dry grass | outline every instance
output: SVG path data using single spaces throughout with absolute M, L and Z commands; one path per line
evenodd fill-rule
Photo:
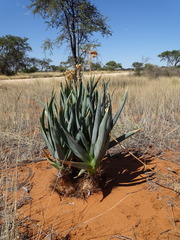
M 19 73 L 13 76 L 0 75 L 0 81 L 2 80 L 6 80 L 23 79 L 29 79 L 46 78 L 57 78 L 65 76 L 63 72 L 36 72 L 34 73 Z M 133 74 L 133 72 L 131 71 L 113 71 L 113 75 L 118 74 L 116 75 L 123 74 L 121 75 Z M 112 71 L 94 71 L 93 74 L 99 74 L 97 75 L 106 74 L 112 74 Z M 92 73 L 90 72 L 85 72 L 85 75 L 89 76 Z
M 22 79 L 27 79 L 42 78 L 58 77 L 64 76 L 63 75 L 63 73 L 59 72 L 37 72 L 33 73 L 19 73 L 14 76 L 10 76 L 0 75 L 0 80 L 7 80 Z
M 122 114 L 119 120 L 119 128 L 122 132 L 130 130 L 132 128 L 141 128 L 140 133 L 127 141 L 130 145 L 146 147 L 153 144 L 158 148 L 162 150 L 165 148 L 177 149 L 179 144 L 180 116 L 179 108 L 180 104 L 180 78 L 160 78 L 156 80 L 151 80 L 142 76 L 141 78 L 135 77 L 130 78 L 126 77 L 120 81 L 116 80 L 111 82 L 111 89 L 115 89 L 113 97 L 114 103 L 118 103 L 123 93 L 126 88 L 128 89 L 129 97 Z
M 179 99 L 180 93 L 180 78 L 175 77 L 171 78 L 160 78 L 155 80 L 151 80 L 145 77 L 125 76 L 117 76 L 117 74 L 113 74 L 110 79 L 110 75 L 103 75 L 101 79 L 110 80 L 109 90 L 113 95 L 113 106 L 115 111 L 120 103 L 126 89 L 128 89 L 129 97 L 115 130 L 116 135 L 132 129 L 141 128 L 141 132 L 125 142 L 127 146 L 138 147 L 146 147 L 150 144 L 155 144 L 159 149 L 167 148 L 176 149 L 179 143 L 179 128 L 180 116 L 179 107 L 180 103 Z M 51 79 L 46 81 L 38 80 L 14 83 L 12 82 L 8 83 L 2 82 L 0 88 L 1 95 L 0 110 L 0 133 L 0 144 L 2 151 L 2 158 L 8 158 L 11 163 L 18 157 L 18 161 L 29 159 L 33 159 L 41 154 L 41 149 L 45 145 L 40 135 L 39 124 L 39 118 L 42 109 L 40 105 L 37 101 L 37 97 L 45 101 L 49 99 L 53 89 L 58 92 L 59 84 L 60 80 Z
M 44 146 L 39 127 L 39 118 L 42 108 L 36 100 L 37 97 L 46 102 L 51 95 L 52 89 L 58 92 L 59 80 L 52 78 L 45 81 L 35 80 L 31 82 L 21 82 L 16 83 L 10 82 L 0 82 L 0 93 L 1 97 L 0 106 L 0 159 L 1 163 L 0 180 L 1 187 L 0 192 L 0 239 L 16 239 L 18 235 L 16 231 L 17 224 L 16 220 L 17 206 L 17 199 L 16 192 L 18 176 L 17 167 L 18 163 L 27 160 L 34 160 L 42 158 L 42 150 Z M 180 94 L 180 78 L 175 77 L 169 78 L 159 78 L 154 80 L 143 77 L 128 76 L 115 74 L 113 75 L 103 75 L 101 79 L 110 80 L 110 91 L 113 95 L 113 106 L 116 111 L 126 89 L 128 89 L 129 97 L 122 114 L 113 133 L 115 136 L 133 129 L 139 128 L 143 129 L 139 133 L 124 143 L 125 147 L 130 147 L 147 151 L 153 145 L 160 151 L 169 148 L 175 151 L 178 147 L 179 141 L 180 112 L 179 111 L 180 102 L 179 98 Z M 15 169 L 12 174 L 8 174 L 11 170 L 12 165 Z
M 126 89 L 128 89 L 129 97 L 115 130 L 116 134 L 136 128 L 142 128 L 141 132 L 130 140 L 126 140 L 126 144 L 135 146 L 147 146 L 150 144 L 154 144 L 159 148 L 171 148 L 175 149 L 178 145 L 178 139 L 180 116 L 179 108 L 180 84 L 180 78 L 161 78 L 154 80 L 149 80 L 148 78 L 144 77 L 139 78 L 134 76 L 117 76 L 117 74 L 113 74 L 110 79 L 110 75 L 103 75 L 101 79 L 110 80 L 109 90 L 113 95 L 113 102 L 114 110 L 116 110 L 121 101 L 121 100 Z M 1 146 L 6 152 L 6 158 L 9 152 L 11 163 L 16 155 L 17 143 L 20 144 L 20 156 L 18 156 L 18 161 L 19 161 L 29 158 L 33 158 L 41 152 L 42 147 L 44 144 L 40 136 L 39 125 L 39 117 L 42 109 L 37 101 L 37 97 L 47 102 L 53 89 L 58 92 L 59 80 L 52 79 L 44 81 L 36 80 L 24 82 L 13 83 L 1 83 L 0 92 L 1 92 L 0 113 L 0 118 Z

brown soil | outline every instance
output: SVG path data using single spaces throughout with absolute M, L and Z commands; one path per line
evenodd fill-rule
M 149 167 L 155 169 L 151 171 L 145 171 L 144 166 L 135 159 L 127 154 L 122 154 L 103 159 L 103 166 L 106 171 L 105 177 L 106 181 L 102 182 L 103 187 L 102 192 L 96 193 L 87 198 L 82 199 L 74 198 L 61 197 L 50 187 L 52 180 L 58 171 L 52 167 L 45 161 L 27 164 L 18 168 L 20 182 L 23 183 L 19 189 L 19 204 L 18 216 L 20 224 L 19 229 L 24 239 L 44 239 L 85 240 L 96 239 L 100 240 L 113 239 L 154 240 L 176 240 L 180 239 L 180 203 L 179 199 L 180 187 L 178 176 L 180 171 L 177 161 L 166 161 L 159 158 L 144 156 L 141 160 L 145 160 Z

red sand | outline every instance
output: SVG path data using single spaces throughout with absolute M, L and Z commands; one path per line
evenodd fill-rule
M 20 191 L 20 196 L 26 196 L 31 197 L 31 201 L 19 209 L 19 218 L 26 222 L 20 231 L 27 231 L 26 225 L 28 221 L 30 227 L 31 239 L 59 239 L 88 240 L 93 239 L 104 240 L 108 239 L 159 240 L 176 240 L 180 239 L 180 203 L 178 194 L 174 191 L 167 188 L 168 185 L 173 190 L 173 182 L 177 182 L 178 171 L 177 164 L 172 162 L 152 158 L 151 167 L 156 164 L 155 171 L 169 178 L 164 178 L 158 175 L 154 180 L 148 180 L 147 175 L 142 174 L 142 167 L 140 164 L 129 171 L 127 167 L 133 165 L 132 160 L 135 164 L 136 159 L 127 158 L 124 166 L 118 171 L 111 173 L 117 178 L 114 182 L 116 187 L 109 189 L 105 194 L 104 200 L 102 193 L 95 194 L 86 199 L 81 199 L 61 197 L 50 188 L 50 183 L 53 175 L 57 174 L 57 170 L 53 168 L 46 162 L 31 163 L 26 166 L 19 167 L 20 178 L 25 179 L 30 168 L 32 171 L 33 175 L 30 181 L 26 183 Z M 163 183 L 164 187 L 158 185 L 152 182 L 157 180 L 159 184 Z M 29 187 L 29 193 L 26 192 L 24 187 Z M 173 169 L 176 173 L 170 172 L 167 168 Z M 111 161 L 118 161 L 116 159 Z

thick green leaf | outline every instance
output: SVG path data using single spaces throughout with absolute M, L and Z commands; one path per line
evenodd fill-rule
M 118 110 L 113 119 L 112 124 L 112 128 L 113 128 L 119 117 L 125 104 L 127 97 L 128 93 L 127 95 L 127 91 L 126 91 L 122 102 Z
M 94 124 L 92 133 L 91 144 L 90 153 L 93 154 L 94 152 L 94 146 L 96 142 L 98 134 L 99 126 L 100 128 L 100 123 L 102 119 L 101 118 L 101 96 L 99 96 L 97 107 L 96 109 L 95 120 L 93 124 L 93 126 Z
M 81 112 L 82 110 L 81 114 L 83 118 L 85 117 L 87 110 L 87 94 L 85 90 L 83 97 L 84 97 L 84 98 L 82 102 L 82 109 Z
M 79 130 L 80 138 L 87 152 L 91 151 L 90 150 L 90 141 L 89 143 L 85 136 L 82 130 Z
M 75 119 L 74 106 L 71 106 L 70 113 L 70 118 L 68 122 L 67 129 L 68 133 L 69 131 L 70 133 L 73 128 L 75 124 L 73 123 L 75 123 Z
M 75 155 L 84 162 L 89 163 L 91 158 L 90 156 L 76 141 L 64 128 L 63 130 L 67 138 L 67 141 L 70 148 Z
M 79 111 L 78 107 L 80 103 L 77 103 L 75 112 L 76 122 L 77 127 L 79 135 L 80 135 L 80 138 L 87 152 L 89 151 L 89 146 L 90 148 L 88 141 L 85 136 L 82 127 L 83 129 L 83 126 L 80 119 L 79 118 Z
M 61 165 L 48 159 L 49 163 L 58 170 L 62 169 L 61 168 Z
M 50 163 L 50 164 L 56 168 L 56 169 L 60 170 L 61 169 L 61 165 L 59 161 L 59 163 L 54 162 L 56 161 L 54 160 L 44 151 L 44 153 L 47 159 Z
M 102 147 L 104 147 L 104 145 L 107 139 L 107 137 L 109 134 L 107 131 L 106 127 L 109 116 L 110 117 L 109 113 L 109 109 L 107 109 L 105 113 L 104 118 L 103 118 L 99 128 L 98 137 L 96 143 L 94 147 L 94 155 L 93 155 L 95 159 L 98 159 L 101 151 Z
M 123 136 L 121 136 L 117 138 L 115 139 L 117 140 L 112 140 L 109 144 L 109 149 L 113 147 L 127 138 L 133 135 L 139 131 L 141 130 L 139 129 L 135 130 L 134 130 L 122 135 Z
M 48 137 L 48 133 L 45 132 L 47 132 L 46 128 L 44 124 L 45 118 L 45 109 L 43 109 L 42 115 L 40 119 L 40 124 L 42 132 L 42 135 L 48 148 L 52 154 L 53 155 L 55 154 L 55 150 L 53 144 L 51 140 L 52 139 Z
M 91 92 L 92 94 L 95 90 L 101 78 L 101 75 L 95 83 L 94 84 L 95 78 L 95 76 L 92 80 Z
M 107 107 L 108 107 L 109 115 L 107 120 L 106 129 L 107 135 L 111 132 L 112 128 L 112 108 L 111 103 L 109 100 Z
M 89 171 L 92 170 L 92 166 L 89 164 L 91 163 L 79 162 L 70 161 L 58 160 L 64 164 L 68 165 L 68 166 L 77 168 Z
M 97 168 L 98 166 L 100 163 L 100 162 L 105 155 L 107 150 L 109 149 L 109 145 L 110 137 L 107 137 L 107 139 L 105 143 L 103 148 L 101 150 L 98 157 L 97 162 Z
M 64 133 L 61 129 L 61 128 L 58 127 L 57 121 L 55 121 L 55 124 L 52 130 L 52 135 L 54 144 L 56 151 L 56 153 L 55 157 L 59 159 L 64 159 L 65 155 L 65 151 L 63 151 L 63 148 L 60 141 L 60 137 L 62 137 L 63 135 L 64 143 L 66 139 Z

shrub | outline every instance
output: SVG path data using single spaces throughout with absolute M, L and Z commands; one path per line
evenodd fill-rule
M 156 78 L 164 76 L 165 77 L 171 77 L 175 76 L 179 77 L 180 75 L 180 68 L 178 67 L 159 67 L 155 65 L 151 64 L 148 63 L 147 65 L 146 63 L 143 69 L 143 75 L 144 75 L 151 78 Z
M 122 102 L 117 112 L 113 118 L 112 113 L 112 109 L 111 98 L 107 90 L 108 86 L 108 83 L 102 83 L 102 90 L 98 90 L 99 81 L 95 81 L 95 78 L 90 78 L 87 82 L 83 81 L 77 82 L 71 81 L 67 81 L 61 84 L 60 88 L 59 101 L 53 91 L 50 102 L 45 105 L 41 103 L 44 108 L 40 119 L 42 134 L 50 153 L 45 153 L 51 164 L 61 172 L 61 176 L 63 177 L 64 173 L 67 174 L 67 169 L 70 169 L 73 177 L 82 175 L 85 172 L 94 177 L 96 176 L 100 167 L 101 161 L 108 149 L 114 146 L 119 142 L 122 141 L 137 132 L 137 129 L 121 136 L 116 140 L 110 141 L 110 134 L 124 106 L 127 96 L 127 91 L 125 94 Z
M 145 64 L 143 71 L 144 75 L 145 75 L 151 78 L 156 78 L 160 76 L 161 69 L 157 66 L 152 64 L 146 63 L 148 64 Z
M 34 73 L 38 71 L 38 68 L 36 67 L 32 67 L 24 69 L 23 68 L 22 73 Z
M 132 65 L 133 69 L 134 67 L 135 75 L 140 76 L 141 74 L 141 72 L 143 68 L 143 63 L 139 62 L 136 62 L 132 63 Z

